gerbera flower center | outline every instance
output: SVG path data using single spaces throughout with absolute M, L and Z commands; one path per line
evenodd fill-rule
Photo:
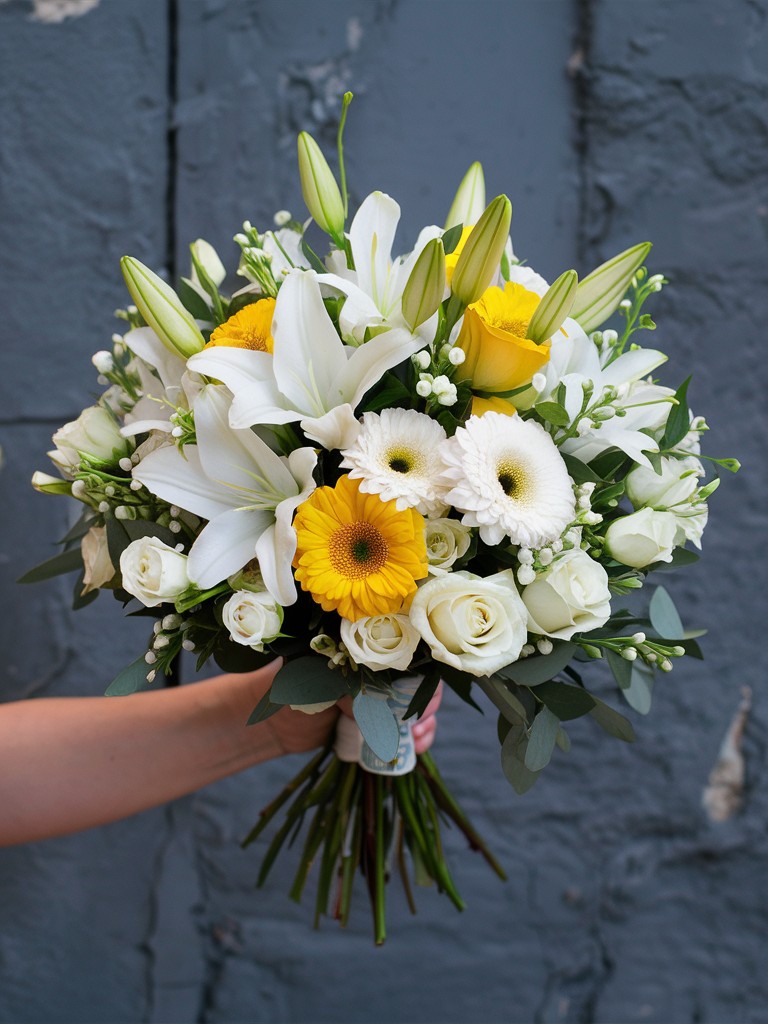
M 420 460 L 416 452 L 400 447 L 390 449 L 386 456 L 386 461 L 388 468 L 394 472 L 401 474 L 406 474 L 419 467 Z
M 499 484 L 507 497 L 520 498 L 524 492 L 525 488 L 525 478 L 520 467 L 508 462 L 500 464 L 497 469 L 497 476 Z
M 331 564 L 336 572 L 348 579 L 361 579 L 381 570 L 387 561 L 388 547 L 384 538 L 374 525 L 368 522 L 360 521 L 344 525 L 329 538 L 329 556 Z

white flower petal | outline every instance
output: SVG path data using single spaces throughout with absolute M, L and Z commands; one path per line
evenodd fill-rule
M 333 381 L 331 396 L 331 404 L 347 402 L 354 408 L 359 403 L 366 391 L 381 379 L 385 372 L 411 356 L 425 346 L 425 340 L 421 337 L 413 334 L 405 328 L 390 330 L 376 336 L 366 343 L 353 351 L 346 364 Z
M 182 376 L 186 369 L 186 361 L 178 355 L 170 351 L 150 327 L 143 327 L 131 330 L 125 335 L 124 340 L 129 349 L 151 366 L 156 369 L 165 388 L 174 387 L 180 388 Z
M 301 419 L 300 425 L 307 437 L 318 442 L 329 450 L 345 448 L 353 444 L 361 429 L 360 423 L 354 415 L 352 408 L 349 404 L 343 404 L 331 410 L 322 417 Z
M 668 357 L 660 351 L 648 349 L 638 349 L 626 352 L 603 369 L 602 374 L 603 384 L 617 384 L 635 381 L 650 374 L 657 367 L 667 361 Z
M 202 468 L 197 447 L 193 445 L 185 445 L 183 456 L 175 446 L 164 447 L 148 454 L 133 470 L 133 478 L 140 481 L 153 493 L 165 501 L 185 509 L 205 519 L 212 519 L 227 510 L 242 503 L 233 492 L 231 496 L 223 491 L 219 484 L 209 479 Z
M 380 312 L 384 312 L 382 305 L 386 299 L 392 245 L 400 216 L 400 207 L 390 196 L 378 191 L 372 193 L 364 200 L 351 225 L 349 234 L 351 247 L 360 289 L 372 298 Z
M 235 394 L 249 385 L 273 378 L 272 366 L 273 358 L 271 353 L 218 345 L 211 348 L 207 348 L 192 356 L 187 364 L 189 369 L 221 381 Z
M 255 556 L 258 538 L 274 523 L 274 517 L 270 512 L 230 509 L 209 522 L 196 539 L 189 553 L 187 568 L 189 578 L 202 589 L 211 588 L 236 572 Z

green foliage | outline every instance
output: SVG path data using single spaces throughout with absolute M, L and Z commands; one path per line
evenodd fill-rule
M 386 763 L 396 759 L 400 735 L 398 722 L 387 701 L 385 695 L 368 688 L 358 693 L 353 702 L 353 714 L 366 742 L 376 756 Z
M 589 692 L 578 686 L 574 686 L 560 681 L 552 680 L 539 685 L 535 691 L 535 696 L 543 702 L 557 717 L 561 722 L 581 717 L 591 711 L 595 703 L 595 699 Z
M 682 622 L 672 599 L 664 587 L 657 586 L 650 603 L 649 615 L 652 626 L 661 637 L 669 638 L 676 641 L 684 639 L 684 630 Z
M 536 686 L 549 680 L 563 670 L 573 656 L 577 648 L 575 644 L 568 642 L 556 642 L 552 652 L 548 655 L 533 656 L 513 662 L 499 670 L 498 674 L 511 679 L 520 686 Z
M 635 742 L 636 737 L 631 723 L 617 711 L 597 698 L 593 696 L 595 705 L 589 712 L 602 729 L 611 735 L 626 742 Z
M 570 417 L 566 410 L 562 406 L 555 402 L 544 402 L 536 405 L 535 410 L 544 420 L 556 426 L 568 426 L 570 422 Z
M 503 742 L 501 749 L 501 761 L 502 769 L 507 780 L 515 790 L 518 795 L 523 795 L 533 786 L 539 777 L 540 771 L 531 771 L 526 765 L 526 757 L 529 741 L 525 728 L 520 725 L 512 725 Z
M 687 390 L 691 379 L 690 375 L 678 389 L 675 394 L 676 404 L 672 406 L 666 424 L 663 438 L 660 446 L 663 451 L 673 448 L 683 440 L 690 428 L 690 416 L 687 401 Z
M 271 688 L 260 700 L 247 720 L 246 725 L 250 726 L 265 721 L 284 707 L 282 704 L 273 704 L 270 699 Z
M 83 563 L 81 550 L 79 546 L 63 551 L 23 574 L 16 582 L 22 584 L 34 583 L 46 580 L 56 576 L 83 569 Z
M 403 717 L 404 721 L 414 716 L 421 717 L 436 691 L 440 680 L 441 671 L 439 666 L 433 663 L 427 671 L 415 693 Z
M 524 762 L 527 769 L 532 772 L 540 771 L 549 763 L 555 746 L 559 729 L 559 717 L 551 711 L 548 706 L 544 706 L 536 716 L 530 730 L 528 743 L 525 753 Z
M 122 671 L 109 686 L 105 692 L 105 696 L 125 696 L 146 688 L 149 684 L 147 678 L 148 673 L 155 667 L 157 673 L 155 679 L 162 679 L 162 670 L 156 666 L 149 666 L 142 655 Z
M 280 705 L 291 704 L 300 705 L 336 700 L 350 692 L 347 682 L 340 669 L 330 669 L 328 660 L 319 655 L 311 655 L 286 662 L 275 676 L 272 686 L 271 695 L 272 702 Z
M 463 229 L 463 224 L 457 224 L 447 230 L 442 236 L 442 240 L 444 251 L 446 255 L 453 253 L 460 240 Z

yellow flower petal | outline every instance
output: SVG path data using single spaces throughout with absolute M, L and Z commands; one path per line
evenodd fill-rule
M 265 298 L 246 306 L 213 331 L 206 348 L 221 346 L 241 348 L 273 353 L 273 339 L 271 333 L 271 327 L 275 304 L 275 298 Z

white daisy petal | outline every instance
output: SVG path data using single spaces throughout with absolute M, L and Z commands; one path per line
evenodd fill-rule
M 534 421 L 488 412 L 481 417 L 474 416 L 441 446 L 441 455 L 447 467 L 442 478 L 450 488 L 444 500 L 465 514 L 462 521 L 465 525 L 479 527 L 482 540 L 489 545 L 499 545 L 506 535 L 513 543 L 536 549 L 559 537 L 574 516 L 574 494 L 565 464 L 551 437 L 542 426 Z
M 445 430 L 435 420 L 414 410 L 386 409 L 379 414 L 369 412 L 364 414 L 362 427 L 355 443 L 344 451 L 341 466 L 350 470 L 350 479 L 361 479 L 360 490 L 365 493 L 379 494 L 383 501 L 396 500 L 397 510 L 413 508 L 423 515 L 437 515 L 446 507 L 445 494 L 448 485 L 439 481 L 444 467 L 440 454 L 441 446 L 446 440 Z

